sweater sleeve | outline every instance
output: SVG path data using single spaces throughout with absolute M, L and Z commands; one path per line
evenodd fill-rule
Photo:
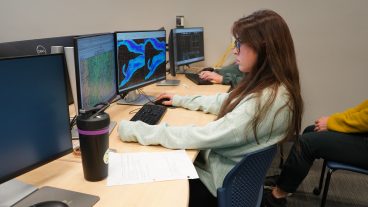
M 136 122 L 126 121 L 121 121 L 118 130 L 119 135 L 122 141 L 134 142 L 138 142 L 143 145 L 161 145 L 167 148 L 176 149 L 204 149 L 215 148 L 239 145 L 245 143 L 244 135 L 246 126 L 250 121 L 254 114 L 254 101 L 250 101 L 245 105 L 248 105 L 248 110 L 244 111 L 244 107 L 237 108 L 220 119 L 211 122 L 204 126 L 186 125 L 188 126 L 169 126 L 166 124 L 153 125 L 153 126 L 146 124 L 140 121 Z
M 226 85 L 230 85 L 231 83 L 235 86 L 243 79 L 244 75 L 244 73 L 239 70 L 239 66 L 234 64 L 227 66 L 222 68 L 218 70 L 216 70 L 217 73 L 223 76 L 223 79 L 222 84 Z
M 368 132 L 368 100 L 365 101 L 359 105 L 353 108 L 351 108 L 341 113 L 332 114 L 329 118 L 327 124 L 328 129 L 334 131 L 342 132 L 347 133 L 363 133 Z
M 256 112 L 255 107 L 257 103 L 255 98 L 249 98 L 251 99 L 244 100 L 232 111 L 228 113 L 223 117 L 217 120 L 211 122 L 204 126 L 196 126 L 192 125 L 182 126 L 168 126 L 167 124 L 151 125 L 146 124 L 140 121 L 136 122 L 126 121 L 120 121 L 118 129 L 119 136 L 122 141 L 133 142 L 138 142 L 143 145 L 161 145 L 167 148 L 174 149 L 201 149 L 223 148 L 243 145 L 250 142 L 254 142 L 253 136 L 253 132 L 249 129 L 252 118 Z M 288 110 L 285 106 L 283 112 L 278 115 L 282 119 L 278 119 L 275 123 L 274 129 L 279 133 L 283 133 L 288 114 Z M 268 119 L 265 119 L 259 132 L 260 137 L 267 137 L 263 134 L 268 134 L 272 127 L 272 118 Z M 274 105 L 269 115 L 273 117 L 284 102 L 282 101 L 279 103 Z
M 191 110 L 200 110 L 206 113 L 209 113 L 217 115 L 219 112 L 224 101 L 228 97 L 228 93 L 218 93 L 218 94 L 211 96 L 178 96 L 176 94 L 173 98 L 173 106 L 178 106 Z
M 230 85 L 232 84 L 234 86 L 238 85 L 240 83 L 244 76 L 244 74 L 240 75 L 229 73 L 224 73 L 223 75 L 223 79 L 222 84 L 226 85 Z

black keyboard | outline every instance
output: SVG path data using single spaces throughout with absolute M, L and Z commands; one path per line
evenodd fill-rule
M 192 73 L 186 73 L 185 76 L 190 80 L 198 85 L 211 85 L 214 84 L 210 81 L 201 79 L 198 74 Z
M 137 121 L 139 120 L 148 124 L 153 125 L 157 124 L 165 113 L 167 109 L 165 106 L 157 105 L 150 105 L 146 104 L 129 120 L 132 121 Z

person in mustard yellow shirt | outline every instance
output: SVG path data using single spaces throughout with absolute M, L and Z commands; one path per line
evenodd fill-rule
M 368 169 L 368 100 L 365 100 L 364 102 L 355 107 L 340 113 L 336 113 L 326 117 L 322 117 L 316 120 L 314 125 L 307 127 L 300 138 L 300 151 L 294 145 L 284 165 L 281 173 L 271 191 L 264 191 L 263 203 L 263 207 L 286 206 L 286 198 L 289 193 L 295 192 L 299 185 L 307 175 L 315 159 L 322 158 L 327 160 L 340 162 Z

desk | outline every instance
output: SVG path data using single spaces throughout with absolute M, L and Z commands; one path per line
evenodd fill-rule
M 84 180 L 82 167 L 80 158 L 70 154 L 50 163 L 40 167 L 17 178 L 22 181 L 39 187 L 46 186 L 51 186 L 100 196 L 100 201 L 94 206 L 99 207 L 116 207 L 114 206 L 135 207 L 182 207 L 187 206 L 189 194 L 188 180 L 179 180 L 138 184 L 130 185 L 114 186 L 110 187 L 106 186 L 106 179 L 98 182 L 89 182 Z M 220 85 L 209 85 L 199 86 L 186 79 L 183 75 L 179 75 L 175 78 L 182 80 L 179 86 L 163 86 L 149 85 L 143 89 L 146 94 L 155 96 L 163 92 L 173 93 L 181 95 L 194 95 L 196 94 L 207 95 L 228 91 L 228 86 Z M 161 121 L 177 126 L 189 124 L 203 125 L 213 120 L 215 116 L 201 112 L 191 111 L 179 108 L 169 109 Z M 110 148 L 116 149 L 119 153 L 123 152 L 156 151 L 163 151 L 170 150 L 159 146 L 145 146 L 135 143 L 124 143 L 119 139 L 116 126 L 115 128 L 110 136 Z M 123 119 L 128 120 L 134 115 L 128 113 L 139 106 L 133 106 L 112 104 L 106 112 L 110 114 L 111 120 L 118 122 Z M 187 150 L 188 154 L 193 161 L 197 154 L 197 150 Z

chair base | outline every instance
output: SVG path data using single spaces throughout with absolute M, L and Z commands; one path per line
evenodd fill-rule
M 313 194 L 318 196 L 319 194 L 320 196 L 321 190 L 317 187 L 315 187 L 313 190 Z

